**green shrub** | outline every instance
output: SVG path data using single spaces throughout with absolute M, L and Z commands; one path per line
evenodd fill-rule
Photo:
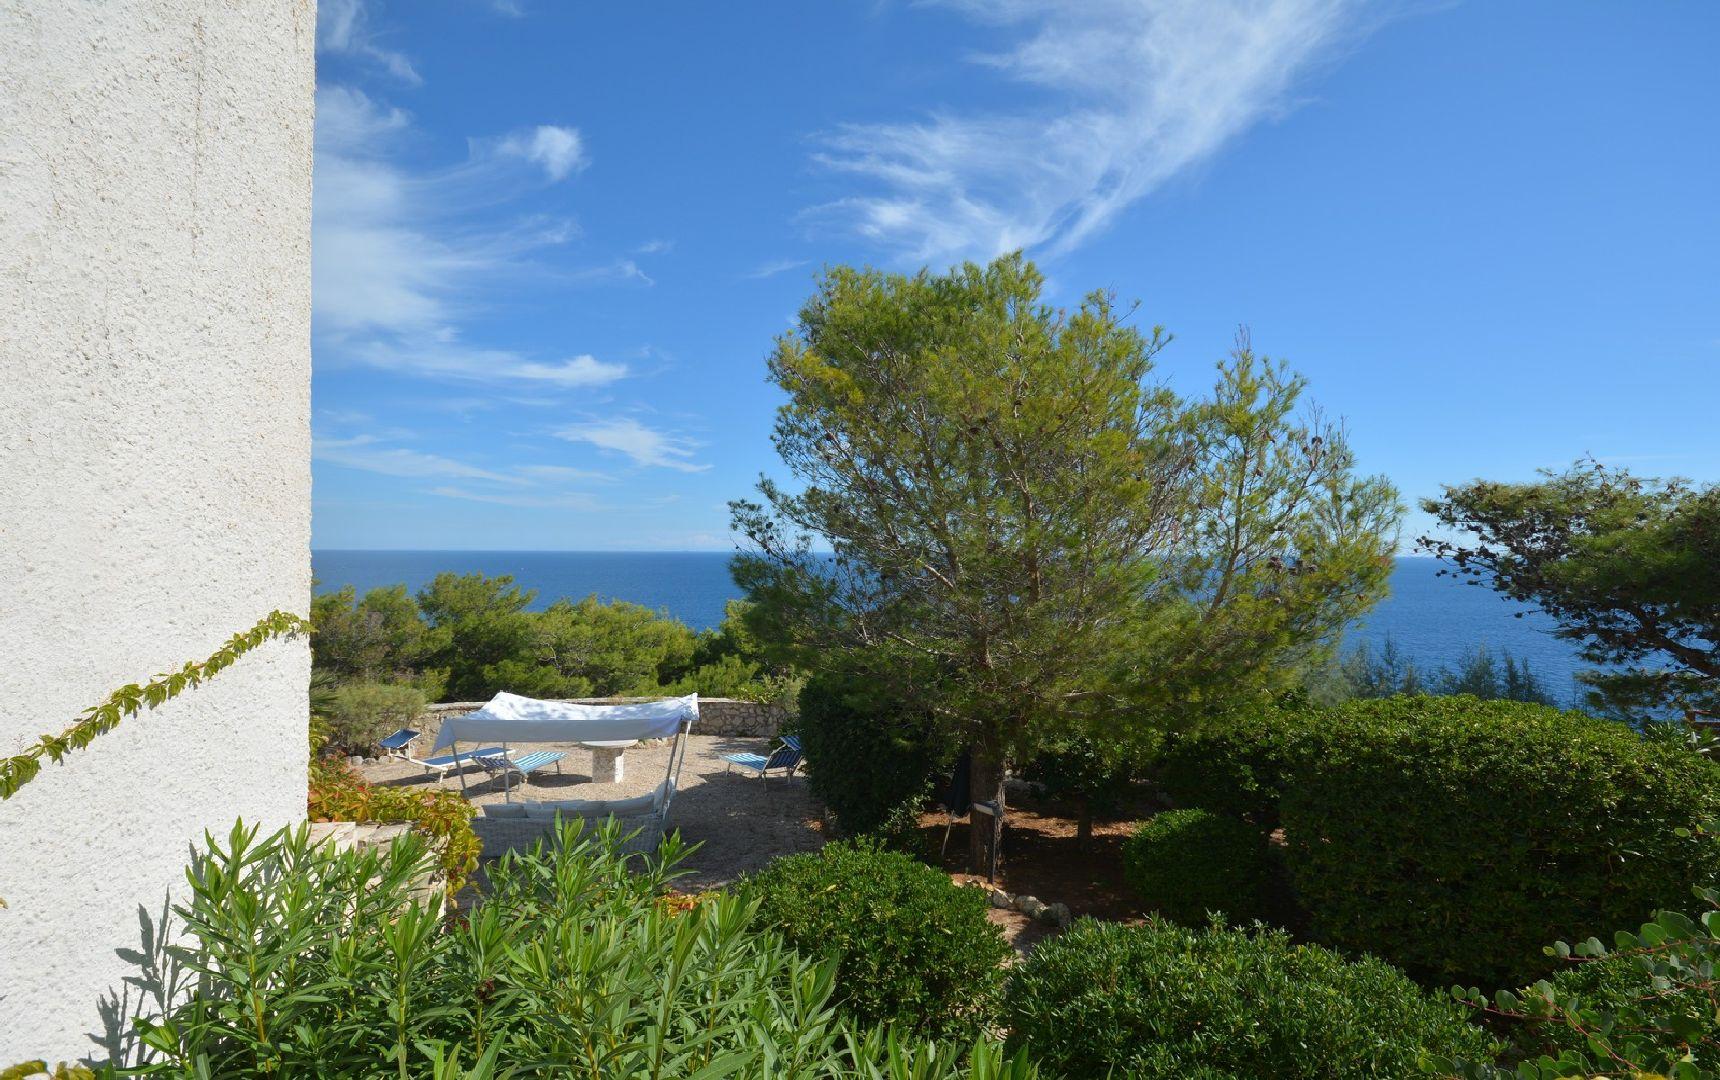
M 1405 697 L 1353 703 L 1321 715 L 1297 758 L 1301 772 L 1284 790 L 1281 807 L 1290 877 L 1316 939 L 1342 949 L 1372 951 L 1430 981 L 1520 986 L 1550 969 L 1542 944 L 1555 939 L 1576 939 L 1635 921 L 1688 895 L 1689 881 L 1711 881 L 1720 873 L 1720 839 L 1679 833 L 1720 814 L 1720 773 L 1712 763 L 1677 747 L 1646 741 L 1625 726 L 1543 706 L 1468 698 Z
M 1423 1053 L 1486 1059 L 1493 1049 L 1488 1034 L 1466 1022 L 1466 1010 L 1420 989 L 1396 969 L 1372 957 L 1353 962 L 1319 946 L 1295 945 L 1280 931 L 1191 930 L 1158 919 L 1135 927 L 1083 919 L 1061 936 L 1041 942 L 1010 978 L 1005 1019 L 1013 1046 L 1027 1047 L 1046 1072 L 1073 1078 L 1127 1076 L 1141 1080 L 1199 1077 L 1205 1080 L 1334 1080 L 1415 1075 Z
M 759 925 L 781 932 L 790 944 L 810 955 L 836 954 L 839 959 L 836 1002 L 862 1024 L 889 1022 L 937 1038 L 972 1039 L 992 1017 L 1002 977 L 1000 965 L 1011 951 L 997 927 L 987 920 L 988 898 L 986 891 L 956 886 L 945 873 L 868 840 L 832 843 L 818 852 L 779 858 L 750 880 L 747 893 L 758 905 Z
M 935 771 L 954 754 L 934 737 L 932 718 L 905 705 L 893 688 L 878 679 L 836 672 L 820 672 L 809 679 L 800 693 L 799 734 L 805 754 L 810 788 L 824 803 L 844 832 L 855 835 L 874 833 L 899 834 L 911 829 Z
M 1518 1023 L 1509 1029 L 1516 1047 L 1507 1067 L 1459 1058 L 1439 1062 L 1445 1074 L 1470 1080 L 1564 1080 L 1575 1077 L 1676 1077 L 1680 1080 L 1713 1080 L 1720 1075 L 1720 1020 L 1716 1013 L 1716 996 L 1720 991 L 1720 889 L 1693 889 L 1709 909 L 1699 919 L 1675 912 L 1660 912 L 1635 933 L 1616 933 L 1612 951 L 1595 937 L 1574 945 L 1559 942 L 1548 951 L 1568 962 L 1556 976 L 1520 990 L 1486 995 L 1477 988 L 1453 987 L 1452 997 L 1470 1006 Z
M 1716 1013 L 1714 977 L 1710 975 L 1694 975 L 1655 986 L 1655 977 L 1636 954 L 1618 953 L 1579 962 L 1558 972 L 1549 982 L 1553 998 L 1566 1011 L 1574 1001 L 1579 1010 L 1592 1010 L 1615 1017 L 1618 1028 L 1641 1034 L 1647 1043 L 1629 1058 L 1645 1071 L 1665 1067 L 1689 1054 L 1694 1063 L 1712 1071 L 1720 1067 L 1720 1017 Z M 1523 1058 L 1590 1052 L 1591 1046 L 1580 1019 L 1561 1014 L 1557 1018 L 1525 1020 L 1510 1030 L 1513 1044 Z M 1518 992 L 1525 999 L 1538 993 L 1534 986 Z M 1718 959 L 1709 948 L 1708 962 Z
M 1269 707 L 1213 721 L 1197 730 L 1176 733 L 1168 739 L 1156 762 L 1155 780 L 1180 808 L 1196 807 L 1229 817 L 1247 818 L 1268 832 L 1277 826 L 1280 798 L 1298 772 L 1298 760 L 1322 713 L 1306 707 Z
M 415 686 L 382 683 L 356 682 L 338 686 L 329 697 L 325 718 L 331 747 L 347 753 L 369 753 L 374 751 L 378 740 L 397 729 L 412 726 L 423 712 L 426 702 L 425 694 Z
M 1264 836 L 1250 823 L 1197 809 L 1165 811 L 1141 823 L 1125 845 L 1123 853 L 1125 879 L 1150 907 L 1172 921 L 1191 926 L 1206 925 L 1209 912 L 1224 912 L 1231 924 L 1246 923 L 1264 916 L 1263 894 L 1269 853 Z
M 854 1028 L 830 1009 L 836 966 L 796 954 L 778 936 L 756 930 L 755 910 L 739 897 L 714 894 L 695 903 L 671 903 L 663 892 L 682 849 L 672 836 L 657 858 L 619 855 L 614 823 L 598 834 L 582 833 L 576 820 L 527 855 L 508 855 L 488 869 L 490 893 L 468 916 L 450 925 L 436 908 L 410 903 L 410 883 L 426 866 L 422 842 L 405 837 L 384 852 L 340 853 L 310 843 L 304 828 L 261 839 L 241 826 L 192 861 L 189 898 L 175 910 L 185 933 L 182 948 L 168 949 L 172 934 L 150 930 L 131 983 L 156 1010 L 139 1022 L 145 1073 L 246 1079 L 263 1077 L 422 1078 L 727 1076 L 902 1077 L 1032 1080 L 1025 1058 L 1007 1061 L 994 1043 L 916 1044 L 879 1029 Z

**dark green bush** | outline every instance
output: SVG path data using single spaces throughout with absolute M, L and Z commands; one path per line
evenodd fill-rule
M 932 1037 L 972 1040 L 993 1017 L 1005 959 L 1011 951 L 997 927 L 987 920 L 988 898 L 985 890 L 957 887 L 946 874 L 908 856 L 881 848 L 874 840 L 832 843 L 818 852 L 779 858 L 748 882 L 747 895 L 759 903 L 759 925 L 779 931 L 792 946 L 813 957 L 833 953 L 840 959 L 835 1000 L 844 1011 L 860 1023 L 890 1022 Z
M 1491 1037 L 1466 1020 L 1466 1010 L 1421 990 L 1397 970 L 1372 957 L 1353 962 L 1319 946 L 1296 946 L 1279 931 L 1190 930 L 1157 920 L 1135 927 L 1081 919 L 1068 933 L 1040 943 L 1010 978 L 1005 1019 L 1013 1046 L 1026 1046 L 1045 1072 L 1074 1078 L 1126 1076 L 1143 1080 L 1258 1080 L 1339 1080 L 1416 1075 L 1424 1053 L 1471 1059 L 1491 1056 Z
M 1270 707 L 1213 721 L 1199 729 L 1173 734 L 1161 751 L 1154 771 L 1158 783 L 1179 808 L 1196 807 L 1227 816 L 1245 818 L 1269 831 L 1277 826 L 1279 803 L 1284 790 L 1298 773 L 1297 763 L 1306 743 L 1305 738 L 1317 725 L 1320 712 L 1306 707 Z
M 1197 809 L 1165 811 L 1141 823 L 1125 845 L 1123 853 L 1125 879 L 1150 907 L 1174 922 L 1192 926 L 1206 925 L 1209 912 L 1223 912 L 1233 925 L 1264 917 L 1263 896 L 1269 852 L 1264 836 L 1250 823 Z
M 414 685 L 356 682 L 337 686 L 329 696 L 326 718 L 330 746 L 344 752 L 365 754 L 375 752 L 378 740 L 396 730 L 416 724 L 426 705 L 426 695 Z
M 1296 780 L 1284 786 L 1281 810 L 1291 880 L 1317 939 L 1340 948 L 1377 953 L 1421 978 L 1443 984 L 1520 985 L 1550 970 L 1543 946 L 1552 939 L 1580 940 L 1681 902 L 1691 881 L 1712 881 L 1720 871 L 1720 840 L 1678 832 L 1720 815 L 1720 769 L 1681 748 L 1646 741 L 1625 726 L 1543 706 L 1459 697 L 1407 697 L 1355 702 L 1319 715 L 1320 723 L 1304 733 Z
M 935 772 L 954 756 L 953 748 L 934 738 L 932 718 L 907 706 L 889 684 L 878 678 L 835 672 L 819 672 L 801 689 L 798 726 L 807 764 L 809 785 L 845 832 L 854 835 L 874 833 L 899 834 L 910 830 Z

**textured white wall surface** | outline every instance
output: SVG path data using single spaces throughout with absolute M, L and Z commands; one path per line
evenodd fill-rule
M 12 754 L 44 731 L 56 732 L 113 689 L 208 654 L 274 608 L 305 613 L 309 599 L 309 339 L 314 0 L 0 0 L 0 702 L 0 754 Z M 125 722 L 0 805 L 0 1068 L 26 1057 L 101 1057 L 99 999 L 121 988 L 118 949 L 138 947 L 140 905 L 159 912 L 168 889 L 181 889 L 187 845 L 240 817 L 273 828 L 304 816 L 307 643 L 273 642 L 174 702 Z

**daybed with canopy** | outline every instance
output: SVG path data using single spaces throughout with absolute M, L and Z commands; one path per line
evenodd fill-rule
M 496 804 L 482 806 L 483 816 L 472 822 L 488 857 L 532 844 L 560 815 L 580 816 L 595 822 L 611 815 L 619 820 L 624 833 L 639 830 L 625 848 L 632 851 L 653 851 L 661 838 L 686 752 L 686 737 L 698 717 L 698 695 L 658 701 L 600 705 L 541 700 L 503 692 L 477 710 L 444 720 L 433 749 L 453 748 L 461 741 L 506 746 L 511 743 L 598 743 L 673 737 L 665 780 L 652 792 L 629 799 L 512 803 Z

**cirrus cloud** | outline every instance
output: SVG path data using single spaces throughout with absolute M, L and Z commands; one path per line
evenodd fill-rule
M 602 450 L 623 455 L 641 466 L 659 467 L 686 472 L 701 472 L 709 469 L 710 465 L 693 460 L 699 444 L 687 438 L 673 435 L 648 427 L 631 417 L 618 417 L 574 424 L 555 431 L 556 437 L 572 442 L 589 444 Z
M 972 62 L 1046 94 L 1038 107 L 991 115 L 939 111 L 919 120 L 847 124 L 821 135 L 816 160 L 828 168 L 861 179 L 869 190 L 811 209 L 810 218 L 833 221 L 913 262 L 991 256 L 1018 248 L 1042 248 L 1049 254 L 1066 253 L 1112 223 L 1126 208 L 1179 173 L 1209 158 L 1253 124 L 1285 109 L 1296 78 L 1369 27 L 1361 0 L 1083 0 L 932 0 L 978 21 L 1024 31 L 1014 48 L 970 57 Z

